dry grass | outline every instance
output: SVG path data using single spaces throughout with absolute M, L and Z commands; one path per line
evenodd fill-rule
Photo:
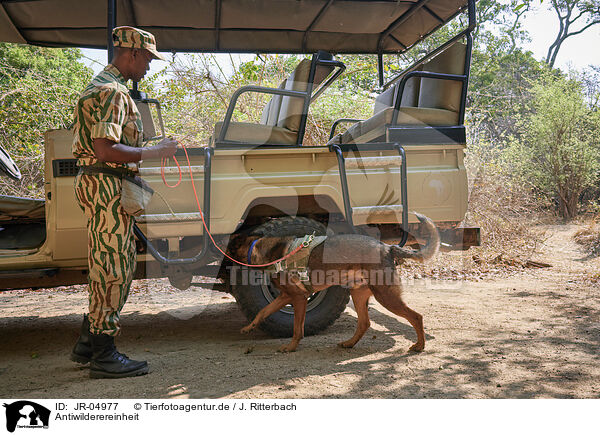
M 586 227 L 580 230 L 575 233 L 574 238 L 575 242 L 582 246 L 589 255 L 595 257 L 600 255 L 600 228 L 596 219 L 593 219 L 588 223 Z
M 531 268 L 543 267 L 545 263 L 539 252 L 539 248 L 546 238 L 546 234 L 539 230 L 539 225 L 554 222 L 557 218 L 549 213 L 547 205 L 527 188 L 517 185 L 494 164 L 484 163 L 474 155 L 466 161 L 470 183 L 469 210 L 464 222 L 465 226 L 475 226 L 481 228 L 481 246 L 473 247 L 466 251 L 456 251 L 444 253 L 425 266 L 408 267 L 404 272 L 407 276 L 418 278 L 422 276 L 437 279 L 460 279 L 477 280 L 496 277 L 500 278 L 519 273 Z

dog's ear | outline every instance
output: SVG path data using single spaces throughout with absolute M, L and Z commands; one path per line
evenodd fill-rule
M 262 264 L 264 263 L 263 258 L 261 245 L 262 245 L 263 238 L 258 238 L 252 237 L 252 239 L 248 245 L 248 252 L 251 246 L 252 246 L 252 250 L 248 257 L 250 260 L 250 264 L 255 265 Z M 253 245 L 251 243 L 255 242 Z
M 247 256 L 250 245 L 260 236 L 246 236 L 236 235 L 235 238 L 230 239 L 227 250 L 229 254 L 233 256 L 237 259 L 243 261 L 247 261 Z
M 252 264 L 262 264 L 270 262 L 282 257 L 285 255 L 285 249 L 293 237 L 262 237 L 254 245 L 251 255 Z
M 257 240 L 252 250 L 251 257 L 252 264 L 261 264 L 269 262 L 271 260 L 268 260 L 272 255 L 274 248 L 278 243 L 282 239 L 273 237 L 264 237 Z

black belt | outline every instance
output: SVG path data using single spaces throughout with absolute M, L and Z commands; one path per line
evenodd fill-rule
M 133 171 L 129 169 L 123 168 L 122 169 L 105 166 L 79 166 L 79 173 L 88 175 L 95 174 L 105 174 L 115 176 L 121 178 L 125 176 L 131 177 L 135 177 L 137 174 Z
M 137 185 L 143 189 L 154 194 L 154 190 L 135 172 L 129 169 L 123 168 L 122 169 L 105 166 L 79 166 L 79 173 L 88 175 L 95 174 L 105 174 L 114 176 L 131 182 Z

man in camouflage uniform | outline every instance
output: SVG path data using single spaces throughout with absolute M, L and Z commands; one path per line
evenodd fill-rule
M 136 171 L 136 163 L 146 158 L 170 157 L 176 152 L 177 142 L 172 139 L 164 139 L 155 146 L 140 148 L 142 140 L 142 119 L 126 85 L 127 80 L 141 81 L 152 59 L 165 59 L 157 52 L 154 36 L 142 30 L 126 26 L 113 29 L 115 55 L 111 63 L 95 77 L 82 93 L 75 108 L 74 140 L 72 150 L 81 169 L 75 180 L 75 195 L 88 220 L 89 315 L 84 316 L 80 337 L 71 354 L 71 360 L 82 363 L 90 362 L 90 377 L 125 377 L 145 374 L 149 371 L 146 361 L 133 361 L 117 351 L 113 338 L 120 333 L 119 315 L 127 299 L 136 264 L 136 252 L 132 228 L 134 220 L 121 206 L 121 174 L 129 174 Z

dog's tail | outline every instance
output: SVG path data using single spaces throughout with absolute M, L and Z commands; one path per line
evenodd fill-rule
M 432 220 L 425 216 L 418 213 L 414 213 L 420 222 L 421 226 L 425 233 L 424 236 L 427 241 L 426 245 L 417 251 L 410 249 L 399 247 L 395 245 L 390 245 L 390 254 L 395 261 L 399 263 L 404 259 L 410 259 L 415 261 L 422 262 L 429 259 L 435 255 L 439 249 L 440 241 L 439 234 L 435 225 Z

